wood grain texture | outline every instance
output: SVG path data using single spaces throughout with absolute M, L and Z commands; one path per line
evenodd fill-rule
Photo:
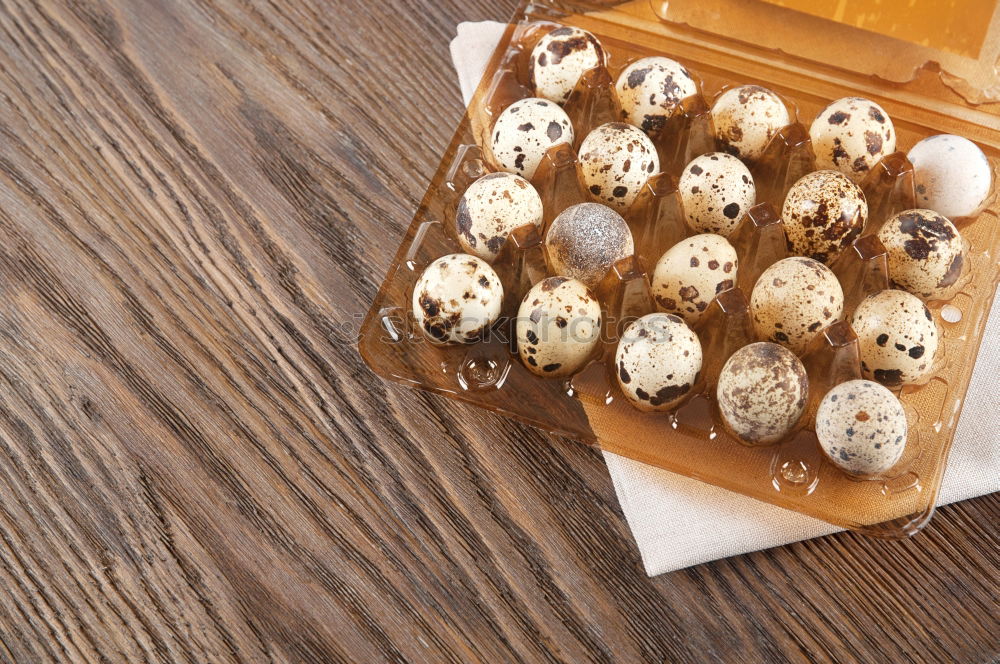
M 0 0 L 0 588 L 0 662 L 470 662 L 797 661 L 988 662 L 1000 654 L 1000 496 L 985 497 L 943 509 L 924 533 L 909 542 L 880 542 L 846 533 L 646 579 L 598 453 L 432 395 L 383 384 L 364 367 L 351 340 L 462 111 L 446 48 L 457 20 L 505 19 L 514 3 L 219 0 L 198 3 Z

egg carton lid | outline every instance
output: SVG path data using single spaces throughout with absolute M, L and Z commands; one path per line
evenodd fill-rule
M 906 83 L 918 79 L 921 70 L 939 74 L 942 83 L 973 104 L 1000 100 L 1000 14 L 997 10 L 997 0 L 973 0 L 961 3 L 936 1 L 890 2 L 870 0 L 652 0 L 653 10 L 664 21 L 681 24 L 728 39 L 752 44 L 763 49 L 773 49 L 817 63 L 837 63 L 837 67 L 861 74 L 877 76 L 889 82 Z
M 975 138 L 1000 149 L 1000 7 L 1000 0 L 970 0 L 962 3 L 919 0 L 910 3 L 873 0 L 636 0 L 620 3 L 579 3 L 581 12 L 576 22 L 585 29 L 588 22 L 621 24 L 640 42 L 644 33 L 677 41 L 679 57 L 686 48 L 714 51 L 717 57 L 744 62 L 748 70 L 772 69 L 814 80 L 817 94 L 822 94 L 823 82 L 841 85 L 846 83 L 871 97 L 886 95 L 935 112 L 959 118 L 984 130 Z M 535 0 L 534 7 L 551 4 L 545 0 Z

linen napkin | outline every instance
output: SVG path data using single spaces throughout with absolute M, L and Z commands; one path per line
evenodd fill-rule
M 831 524 L 645 464 L 606 452 L 604 457 L 623 512 L 637 544 L 647 574 L 651 576 L 706 562 L 841 531 Z M 995 387 L 995 376 L 1000 375 L 1000 297 L 995 299 L 938 498 L 939 506 L 1000 490 L 1000 399 Z M 469 101 L 506 26 L 499 22 L 459 23 L 456 37 L 449 45 L 466 105 Z

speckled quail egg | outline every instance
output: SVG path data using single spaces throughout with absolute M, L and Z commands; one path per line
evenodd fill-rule
M 652 277 L 652 293 L 659 309 L 664 312 L 679 315 L 688 325 L 694 325 L 717 294 L 734 287 L 738 264 L 736 251 L 723 236 L 712 234 L 700 234 L 688 238 L 671 247 L 657 262 Z
M 985 155 L 976 144 L 966 138 L 954 135 L 936 135 L 921 140 L 906 155 L 913 166 L 917 204 L 925 208 L 934 210 L 951 219 L 977 215 L 982 210 L 991 190 L 992 182 L 992 169 Z
M 477 257 L 467 254 L 450 254 L 437 259 L 426 268 L 415 285 L 412 297 L 412 308 L 417 324 L 431 340 L 437 343 L 468 343 L 478 340 L 500 315 L 503 298 L 503 287 L 497 275 L 489 264 Z
M 868 206 L 864 195 L 860 188 L 842 173 L 832 170 L 823 170 L 810 173 L 799 179 L 789 190 L 782 209 L 782 218 L 790 253 L 807 256 L 824 263 L 829 262 L 861 234 L 868 217 Z
M 684 66 L 672 59 L 660 56 L 652 56 L 635 61 L 623 70 L 617 80 L 616 89 L 622 108 L 622 116 L 625 121 L 641 129 L 652 136 L 664 128 L 668 119 L 678 111 L 680 102 L 698 93 L 698 85 L 690 73 Z
M 623 217 L 609 207 L 595 203 L 583 203 L 568 207 L 554 219 L 547 232 L 545 240 L 546 252 L 551 272 L 576 278 L 592 288 L 597 285 L 616 261 L 634 254 L 634 242 L 630 231 Z
M 504 172 L 486 174 L 470 185 L 459 201 L 456 214 L 456 224 L 459 242 L 464 250 L 490 262 L 494 260 L 512 230 L 527 224 L 542 225 L 543 211 L 541 199 L 534 187 L 522 177 Z
M 896 137 L 892 121 L 882 107 L 867 99 L 859 97 L 846 97 L 833 102 L 820 112 L 810 127 L 810 136 L 818 168 L 838 170 L 856 182 L 860 182 L 883 157 L 894 152 L 896 147 Z
M 792 431 L 805 409 L 808 399 L 808 377 L 802 362 L 790 351 L 776 343 L 758 342 L 740 348 L 727 360 L 719 376 L 716 393 L 720 413 L 727 428 L 740 439 L 750 444 L 765 445 L 777 442 Z
M 758 85 L 747 85 L 726 90 L 715 102 L 711 111 L 715 127 L 716 137 L 721 149 L 742 159 L 753 161 L 760 157 L 770 139 L 791 122 L 790 115 L 783 101 L 772 91 Z
M 889 470 L 898 462 L 904 451 L 907 438 L 907 421 L 902 404 L 887 388 L 876 382 L 858 379 L 839 384 L 826 394 L 819 405 L 816 420 L 816 433 L 823 451 L 834 464 L 849 474 L 862 477 L 872 476 Z
M 516 326 L 518 352 L 526 367 L 535 374 L 547 377 L 563 377 L 575 373 L 589 360 L 600 338 L 601 309 L 598 301 L 586 286 L 578 280 L 560 276 L 543 279 L 530 289 L 520 305 Z
M 501 170 L 520 175 L 530 180 L 548 150 L 553 146 L 564 142 L 572 144 L 574 135 L 570 119 L 559 105 L 547 100 L 536 98 L 526 98 L 513 103 L 502 112 L 494 124 L 491 147 L 495 164 Z
M 628 401 L 641 411 L 659 411 L 668 410 L 679 403 L 691 390 L 698 378 L 702 363 L 702 349 L 698 338 L 678 316 L 654 312 L 640 318 L 627 327 L 618 345 L 615 358 L 619 384 Z
M 859 304 L 853 316 L 852 327 L 859 340 L 862 372 L 865 378 L 873 379 L 887 386 L 896 386 L 917 381 L 930 373 L 938 346 L 938 331 L 929 310 L 919 298 L 905 291 L 890 289 L 870 295 Z
M 889 276 L 893 285 L 925 299 L 945 298 L 950 295 L 961 274 L 965 260 L 965 245 L 958 231 L 950 220 L 931 210 L 917 209 L 900 212 L 885 223 L 878 233 L 878 237 L 887 250 Z
M 721 234 L 728 237 L 738 225 L 744 213 L 756 203 L 756 189 L 751 173 L 739 158 L 721 152 L 713 152 L 696 157 L 685 168 L 680 177 L 678 187 L 686 219 L 692 228 L 701 232 Z
M 604 62 L 604 52 L 598 40 L 591 33 L 576 27 L 560 27 L 544 35 L 533 49 L 530 58 L 530 74 L 536 95 L 561 104 L 566 101 L 584 73 Z
M 759 339 L 780 343 L 801 356 L 811 340 L 820 330 L 837 321 L 843 312 L 844 300 L 842 288 L 834 273 L 822 263 L 806 257 L 790 257 L 777 262 L 764 271 L 751 292 L 750 306 L 754 327 Z
M 623 211 L 630 206 L 651 174 L 659 171 L 659 159 L 653 143 L 640 129 L 624 123 L 608 123 L 598 127 L 585 137 L 579 148 L 579 164 L 585 185 L 594 199 Z

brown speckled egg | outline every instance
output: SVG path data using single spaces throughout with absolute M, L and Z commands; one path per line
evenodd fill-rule
M 557 276 L 542 280 L 530 289 L 520 305 L 516 326 L 518 352 L 526 367 L 535 374 L 546 377 L 565 377 L 581 369 L 591 356 L 600 339 L 601 309 L 598 301 L 586 286 L 578 280 Z
M 691 74 L 684 66 L 672 59 L 660 56 L 641 58 L 626 67 L 619 76 L 616 85 L 617 94 L 621 103 L 623 120 L 641 129 L 652 136 L 664 128 L 668 119 L 678 111 L 682 100 L 698 93 L 698 86 Z
M 852 327 L 859 340 L 862 372 L 865 378 L 873 379 L 887 386 L 896 386 L 917 381 L 930 373 L 938 346 L 938 331 L 930 312 L 921 300 L 908 292 L 897 290 L 884 290 L 867 297 L 859 304 L 853 316 Z
M 887 113 L 878 104 L 860 97 L 846 97 L 833 102 L 820 112 L 810 127 L 810 135 L 818 168 L 838 170 L 859 183 L 884 156 L 895 152 L 896 138 L 892 122 Z
M 842 288 L 834 273 L 824 265 L 812 259 L 803 257 L 790 257 L 777 262 L 765 270 L 754 286 L 750 300 L 750 307 L 757 338 L 779 343 L 801 356 L 808 344 L 819 331 L 838 320 L 843 311 L 844 300 Z
M 536 95 L 561 104 L 565 102 L 584 73 L 604 62 L 604 55 L 602 47 L 594 35 L 582 29 L 573 27 L 560 27 L 543 36 L 533 49 L 530 58 L 530 74 Z
M 702 363 L 702 351 L 699 339 L 678 316 L 660 313 L 644 315 L 627 327 L 618 346 L 615 359 L 619 385 L 630 403 L 642 411 L 664 411 L 676 406 L 691 390 L 698 378 Z
M 688 325 L 694 325 L 717 294 L 734 287 L 738 264 L 736 251 L 723 236 L 711 234 L 701 234 L 685 239 L 672 247 L 657 261 L 652 278 L 652 293 L 659 309 L 664 312 L 680 316 Z
M 720 152 L 714 152 L 702 155 L 692 160 L 685 168 L 680 177 L 678 187 L 686 219 L 692 228 L 700 232 L 715 233 L 728 237 L 737 226 L 745 212 L 756 203 L 756 189 L 751 173 L 739 158 Z
M 715 127 L 716 137 L 721 149 L 742 159 L 753 161 L 760 157 L 770 139 L 791 122 L 788 110 L 781 99 L 772 91 L 758 85 L 747 85 L 726 90 L 715 102 L 711 111 Z
M 536 98 L 526 98 L 513 103 L 502 112 L 494 124 L 491 147 L 495 164 L 501 170 L 520 175 L 530 180 L 545 154 L 551 147 L 560 143 L 572 143 L 574 139 L 573 127 L 569 118 L 560 106 L 548 100 Z
M 500 315 L 503 298 L 503 287 L 497 275 L 488 263 L 477 257 L 467 254 L 450 254 L 433 261 L 424 271 L 415 285 L 412 297 L 412 310 L 417 324 L 429 339 L 436 343 L 468 343 L 478 340 Z
M 596 128 L 584 138 L 579 150 L 579 165 L 586 187 L 594 200 L 614 207 L 620 211 L 626 210 L 632 203 L 651 174 L 659 171 L 659 159 L 655 148 L 650 139 L 640 129 L 624 123 L 609 123 Z
M 543 218 L 542 202 L 535 188 L 522 177 L 504 172 L 486 174 L 470 185 L 459 201 L 456 214 L 456 224 L 459 241 L 465 251 L 490 262 L 494 260 L 512 230 L 526 224 L 541 225 Z
M 870 380 L 852 380 L 837 385 L 824 396 L 817 411 L 816 433 L 823 451 L 834 464 L 850 475 L 867 477 L 888 471 L 898 462 L 904 451 L 907 438 L 907 423 L 904 409 L 899 401 L 886 387 Z
M 745 442 L 756 445 L 765 445 L 775 443 L 790 433 L 798 422 L 805 409 L 808 398 L 808 377 L 802 362 L 790 351 L 779 345 L 767 342 L 758 342 L 740 348 L 727 360 L 720 374 L 716 392 L 720 413 L 728 430 Z
M 839 171 L 823 170 L 807 174 L 798 180 L 789 191 L 782 209 L 782 215 L 789 251 L 794 254 L 807 256 L 824 263 L 828 263 L 861 234 L 868 216 L 868 207 L 862 190 Z
M 545 237 L 546 252 L 551 272 L 576 278 L 592 288 L 597 285 L 616 261 L 634 254 L 634 245 L 632 235 L 624 219 L 609 207 L 595 203 L 582 203 L 567 208 L 554 219 Z
M 951 221 L 931 210 L 917 209 L 900 212 L 886 222 L 877 235 L 888 251 L 888 265 L 890 280 L 894 286 L 908 291 L 924 299 L 945 299 L 950 296 L 961 275 L 965 259 L 965 245 L 958 231 Z
M 961 136 L 944 134 L 932 136 L 921 140 L 908 152 L 907 157 L 913 166 L 916 202 L 924 208 L 932 209 L 951 219 L 973 216 L 979 213 L 985 205 L 992 187 L 992 168 L 986 156 L 976 144 Z

